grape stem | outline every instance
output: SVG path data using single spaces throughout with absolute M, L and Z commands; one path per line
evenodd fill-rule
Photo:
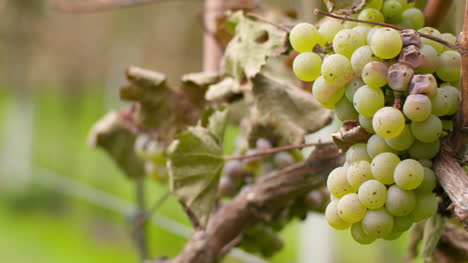
M 394 101 L 394 105 L 393 106 L 397 109 L 401 110 L 402 102 L 402 97 L 400 92 L 394 92 L 394 97 L 395 97 Z
M 225 156 L 224 159 L 227 160 L 242 160 L 255 158 L 273 154 L 275 153 L 297 149 L 308 147 L 317 146 L 322 145 L 333 144 L 332 142 L 326 143 L 322 143 L 318 142 L 320 143 L 308 143 L 296 145 L 291 145 L 273 148 L 264 151 L 258 152 L 251 154 L 236 156 Z
M 337 19 L 354 22 L 375 25 L 392 28 L 399 31 L 409 29 L 407 28 L 391 24 L 380 22 L 368 21 L 356 19 L 344 16 L 341 16 L 326 12 L 317 8 L 314 11 L 315 14 L 320 14 L 331 17 Z M 457 50 L 462 54 L 468 54 L 468 51 L 463 50 L 462 48 L 457 45 L 452 44 L 444 40 L 424 33 L 418 32 L 416 31 L 420 36 L 434 41 L 442 44 L 448 47 L 448 48 Z

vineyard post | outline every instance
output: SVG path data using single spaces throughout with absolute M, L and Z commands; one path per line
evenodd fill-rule
M 220 61 L 222 54 L 222 50 L 220 45 L 216 37 L 215 33 L 217 30 L 217 19 L 218 15 L 222 12 L 223 8 L 223 0 L 205 0 L 203 16 L 204 30 L 203 59 L 203 71 L 208 72 L 219 72 Z

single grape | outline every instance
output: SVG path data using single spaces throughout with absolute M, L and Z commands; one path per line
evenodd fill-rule
M 407 190 L 411 190 L 417 188 L 422 182 L 424 178 L 424 170 L 420 163 L 415 160 L 411 159 L 407 159 L 400 162 L 396 167 L 394 173 L 394 179 L 396 184 L 402 189 Z
M 446 115 L 450 115 L 454 114 L 458 111 L 460 104 L 459 106 L 460 95 L 460 91 L 456 88 L 455 87 L 446 85 L 447 86 L 442 86 L 437 90 L 439 91 L 444 90 L 447 97 L 447 99 L 449 102 L 449 109 L 446 114 Z
M 327 43 L 332 43 L 333 40 L 335 36 L 339 31 L 343 29 L 343 25 L 339 22 L 335 20 L 329 20 L 320 25 L 320 27 L 318 31 L 322 37 L 323 40 Z
M 442 52 L 439 57 L 440 64 L 438 68 L 436 69 L 436 73 L 439 78 L 444 81 L 451 82 L 455 82 L 460 80 L 461 74 L 461 57 L 459 53 L 455 51 L 449 51 Z
M 234 178 L 243 178 L 246 172 L 246 166 L 244 162 L 237 160 L 231 160 L 226 162 L 223 168 L 223 174 L 229 177 Z
M 356 75 L 360 76 L 362 75 L 362 71 L 365 65 L 373 61 L 381 61 L 381 59 L 376 57 L 372 52 L 372 49 L 368 46 L 362 46 L 357 49 L 354 52 L 351 57 L 351 64 L 354 71 Z
M 402 38 L 403 42 L 403 46 L 407 46 L 414 45 L 418 47 L 420 46 L 421 42 L 421 38 L 420 36 L 415 30 L 411 29 L 406 29 L 399 32 Z
M 442 33 L 441 35 L 443 40 L 444 40 L 449 43 L 453 45 L 456 45 L 457 39 L 458 38 L 454 35 L 449 33 Z M 451 50 L 453 50 L 448 48 L 449 47 L 444 46 L 444 51 Z
M 263 151 L 267 150 L 273 147 L 271 143 L 268 139 L 264 138 L 258 138 L 256 142 L 256 149 Z
M 423 121 L 427 119 L 431 115 L 432 109 L 432 105 L 431 100 L 427 96 L 420 94 L 412 94 L 407 97 L 403 107 L 403 111 L 406 117 L 411 120 L 416 121 Z
M 411 126 L 411 130 L 414 137 L 418 140 L 422 142 L 429 143 L 439 139 L 440 136 L 442 132 L 442 124 L 440 120 L 437 116 L 433 115 L 431 115 L 425 120 L 420 122 L 414 121 L 412 121 Z
M 394 224 L 394 220 L 392 216 L 383 208 L 376 210 L 368 210 L 361 223 L 363 231 L 371 238 L 380 238 L 385 236 L 392 232 L 392 229 Z
M 372 28 L 373 27 L 364 24 L 360 24 L 355 27 L 351 29 L 354 30 L 360 33 L 361 41 L 363 44 L 367 44 L 367 36 L 369 32 Z
M 334 84 L 343 86 L 350 81 L 354 73 L 350 63 L 349 59 L 342 55 L 338 54 L 334 54 L 326 57 L 323 62 L 321 69 L 321 73 L 324 79 Z
M 383 92 L 379 89 L 374 89 L 369 87 L 366 85 L 359 88 L 355 93 L 353 99 L 353 104 L 358 113 L 365 116 L 369 118 L 373 116 L 377 111 L 384 106 L 384 101 L 385 101 Z
M 389 0 L 384 2 L 384 4 L 382 8 L 382 13 L 384 17 L 386 22 L 394 24 L 398 23 L 401 21 L 402 17 L 403 8 L 401 4 L 397 1 L 396 1 Z
M 387 138 L 392 138 L 398 136 L 403 130 L 405 126 L 405 120 L 404 116 L 401 111 L 395 108 L 391 107 L 385 107 L 378 110 L 375 114 L 373 118 L 373 128 L 380 137 Z
M 413 222 L 413 218 L 411 214 L 404 216 L 395 216 L 394 219 L 394 223 L 393 230 L 391 231 L 400 232 L 406 232 L 412 226 Z
M 373 8 L 379 10 L 382 8 L 383 4 L 383 1 L 385 0 L 368 0 L 366 6 L 364 7 L 369 8 Z
M 415 140 L 413 135 L 412 135 L 410 126 L 406 124 L 403 130 L 398 136 L 391 138 L 386 138 L 384 139 L 388 146 L 393 149 L 397 151 L 401 151 L 408 150 L 411 146 Z
M 340 85 L 333 84 L 327 81 L 321 76 L 314 81 L 312 88 L 312 94 L 316 100 L 322 104 L 325 108 L 332 109 L 334 108 L 336 103 L 343 97 L 344 91 L 344 87 Z
M 409 66 L 405 64 L 401 63 L 395 63 L 388 68 L 387 75 L 388 83 L 391 88 L 396 91 L 407 91 L 412 77 L 413 77 L 414 73 L 413 69 Z
M 345 95 L 347 99 L 351 102 L 353 101 L 353 97 L 356 91 L 361 87 L 365 85 L 365 84 L 360 78 L 352 80 L 348 83 L 345 89 Z
M 333 49 L 335 53 L 340 54 L 348 58 L 351 58 L 351 56 L 356 49 L 365 44 L 362 38 L 361 33 L 352 29 L 343 29 L 336 34 L 333 40 Z
M 276 167 L 280 168 L 280 169 L 288 166 L 294 163 L 295 161 L 293 157 L 290 153 L 286 152 L 278 152 L 280 153 L 276 153 L 273 157 L 273 163 L 274 163 Z
M 237 188 L 235 183 L 233 179 L 230 178 L 232 177 L 226 176 L 221 176 L 218 187 L 218 196 L 223 197 L 228 197 L 233 196 L 236 192 Z
M 438 66 L 439 62 L 439 58 L 437 52 L 432 46 L 424 44 L 420 45 L 419 51 L 423 59 L 423 63 L 420 67 L 415 69 L 416 72 L 421 73 L 431 73 L 435 72 L 435 71 Z
M 389 186 L 385 203 L 386 208 L 389 213 L 394 216 L 404 216 L 410 214 L 413 210 L 415 206 L 416 202 L 416 197 L 413 191 L 404 190 L 400 188 L 396 185 Z
M 432 46 L 437 52 L 439 54 L 443 52 L 444 48 L 444 47 L 441 43 L 435 42 L 437 41 L 432 40 L 422 37 L 421 42 L 423 44 Z M 420 29 L 419 28 L 418 32 L 427 34 L 438 38 L 442 38 L 442 36 L 440 32 L 436 29 L 431 27 L 424 27 Z
M 388 241 L 392 241 L 397 239 L 400 238 L 403 233 L 404 232 L 393 232 L 392 230 L 392 232 L 381 238 Z
M 363 143 L 356 143 L 351 146 L 346 153 L 346 160 L 351 163 L 358 161 L 362 161 L 361 160 L 370 162 L 371 160 L 370 156 L 368 155 L 367 148 L 367 144 Z
M 327 181 L 327 187 L 331 194 L 338 198 L 340 198 L 345 195 L 349 193 L 354 193 L 356 190 L 348 183 L 346 174 L 347 170 L 346 168 L 342 167 L 336 167 L 329 175 Z
M 434 171 L 429 168 L 425 167 L 424 168 L 424 178 L 420 186 L 418 186 L 415 190 L 416 193 L 421 194 L 425 193 L 429 193 L 433 191 L 437 184 L 437 180 Z
M 368 33 L 367 39 L 367 43 L 370 44 L 372 38 L 374 33 L 378 30 L 382 28 L 381 26 L 376 26 L 372 28 Z
M 346 176 L 347 174 L 347 179 L 350 185 L 355 189 L 359 189 L 359 188 L 363 182 L 373 179 L 370 163 L 366 161 L 359 161 L 352 163 L 347 169 Z
M 389 152 L 385 152 L 375 156 L 371 163 L 371 167 L 372 175 L 379 181 L 384 184 L 390 185 L 394 183 L 394 172 L 396 167 L 400 162 L 400 158 L 396 154 Z
M 316 44 L 317 44 L 321 41 L 321 37 L 319 33 L 316 28 L 312 25 L 308 23 L 299 23 L 292 29 L 289 35 L 289 40 L 292 46 L 296 51 L 301 53 L 304 52 L 311 52 Z
M 368 86 L 372 88 L 379 88 L 387 84 L 387 67 L 384 63 L 377 61 L 372 61 L 368 63 L 367 63 L 362 70 L 362 74 L 361 76 L 363 80 L 367 85 Z
M 404 10 L 402 14 L 402 21 L 406 21 L 405 26 L 417 30 L 423 27 L 425 23 L 424 15 L 420 9 L 416 8 L 409 8 L 405 10 Z
M 419 47 L 415 45 L 408 45 L 410 46 L 405 46 L 402 50 L 397 60 L 401 63 L 406 64 L 412 68 L 417 68 L 421 67 L 424 63 L 425 61 L 423 56 L 421 55 Z
M 418 222 L 422 220 L 430 217 L 436 213 L 438 206 L 438 202 L 436 197 L 435 194 L 431 193 L 428 193 L 424 194 L 417 194 L 416 197 L 416 205 L 411 215 L 412 215 L 414 222 Z
M 403 44 L 402 39 L 398 31 L 390 28 L 382 28 L 376 31 L 375 31 L 371 39 L 370 44 L 372 50 L 375 55 L 383 59 L 390 59 L 396 57 L 400 52 L 402 48 Z
M 351 228 L 351 234 L 354 240 L 359 243 L 362 244 L 370 244 L 374 242 L 376 238 L 372 238 L 367 235 L 363 230 L 361 224 L 361 222 L 356 222 L 358 223 L 354 223 Z
M 377 134 L 373 134 L 368 140 L 367 145 L 367 150 L 370 157 L 373 158 L 379 154 L 381 153 L 388 152 L 392 152 L 393 150 L 386 143 L 384 139 Z
M 370 209 L 377 209 L 382 207 L 385 203 L 387 194 L 387 190 L 384 184 L 376 180 L 368 180 L 359 187 L 358 194 L 359 199 L 362 205 Z
M 342 121 L 347 120 L 357 120 L 359 115 L 354 108 L 352 103 L 344 96 L 343 96 L 339 102 L 335 105 L 335 113 L 338 118 Z
M 372 117 L 369 118 L 365 116 L 361 115 L 359 115 L 359 122 L 361 127 L 363 128 L 368 132 L 372 134 L 372 133 L 376 133 L 375 132 L 372 126 Z
M 341 230 L 348 228 L 351 224 L 348 223 L 341 219 L 341 218 L 338 214 L 337 204 L 338 202 L 339 201 L 335 200 L 329 203 L 325 211 L 325 217 L 330 226 L 332 226 L 334 229 Z
M 410 82 L 409 89 L 410 94 L 422 94 L 431 97 L 435 96 L 437 93 L 437 84 L 436 80 L 432 74 L 425 74 L 423 75 L 419 74 L 413 76 Z
M 415 158 L 422 159 L 431 159 L 435 157 L 438 153 L 440 149 L 440 141 L 438 140 L 435 141 L 430 143 L 426 143 L 415 140 L 415 141 L 408 151 L 411 156 Z
M 359 21 L 360 20 L 376 22 L 384 22 L 384 17 L 382 13 L 378 10 L 374 8 L 366 8 L 360 12 L 358 16 Z
M 437 116 L 451 115 L 457 112 L 459 107 L 459 91 L 455 87 L 449 86 L 444 86 L 439 88 L 436 95 L 431 98 L 432 108 L 432 113 Z
M 338 211 L 338 215 L 346 222 L 351 223 L 359 222 L 364 216 L 366 214 L 366 210 L 367 210 L 361 203 L 357 194 L 353 193 L 351 193 L 342 197 L 338 202 L 337 207 Z
M 315 53 L 311 52 L 304 52 L 295 57 L 293 64 L 293 70 L 295 74 L 300 80 L 305 81 L 313 81 L 320 76 L 321 72 L 321 66 L 322 60 L 320 56 Z

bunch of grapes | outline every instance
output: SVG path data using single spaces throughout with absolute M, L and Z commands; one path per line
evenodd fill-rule
M 324 22 L 317 31 L 313 25 L 302 23 L 295 26 L 290 33 L 290 42 L 293 48 L 300 53 L 294 60 L 293 69 L 297 77 L 304 81 L 313 81 L 312 94 L 324 107 L 335 110 L 336 117 L 342 121 L 355 120 L 371 135 L 367 141 L 354 144 L 347 150 L 345 166 L 334 169 L 328 177 L 327 186 L 331 194 L 331 201 L 326 209 L 325 216 L 331 226 L 340 230 L 350 228 L 353 239 L 362 244 L 368 244 L 379 238 L 390 240 L 396 239 L 414 223 L 432 216 L 437 211 L 438 201 L 433 191 L 437 183 L 431 160 L 439 153 L 440 138 L 450 126 L 454 114 L 458 111 L 460 94 L 456 86 L 460 79 L 460 54 L 433 40 L 422 37 L 417 31 L 445 40 L 455 45 L 456 37 L 450 34 L 442 34 L 434 28 L 424 27 L 424 19 L 421 11 L 408 5 L 405 0 L 394 1 L 372 1 L 356 16 L 360 20 L 395 23 L 410 28 L 400 31 L 386 27 L 364 25 L 353 22 L 340 23 L 334 20 Z M 315 45 L 321 45 L 325 52 L 318 54 L 313 52 Z
M 150 135 L 146 134 L 141 134 L 136 138 L 134 146 L 134 150 L 138 157 L 140 157 L 144 162 L 144 166 L 146 174 L 151 178 L 157 181 L 162 182 L 166 182 L 168 178 L 168 173 L 166 167 L 166 156 L 164 148 L 158 141 L 158 140 Z

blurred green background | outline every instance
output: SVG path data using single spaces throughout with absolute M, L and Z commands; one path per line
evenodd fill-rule
M 94 122 L 109 110 L 120 107 L 117 90 L 124 81 L 123 72 L 128 65 L 136 65 L 166 73 L 171 83 L 177 84 L 182 73 L 201 71 L 202 30 L 200 11 L 203 7 L 203 1 L 163 1 L 157 4 L 93 14 L 66 14 L 51 10 L 43 0 L 0 0 L 0 242 L 0 262 L 70 263 L 77 262 L 138 262 L 138 257 L 131 239 L 131 222 L 135 184 L 123 175 L 103 152 L 87 147 L 88 132 Z M 377 242 L 370 246 L 362 246 L 352 242 L 349 233 L 330 230 L 321 216 L 316 216 L 305 225 L 295 221 L 283 231 L 286 247 L 269 262 L 401 262 L 405 249 L 406 235 L 397 242 Z M 174 257 L 183 247 L 190 224 L 176 200 L 171 197 L 159 210 L 148 230 L 151 257 L 164 256 Z M 299 15 L 310 19 L 315 1 L 277 1 L 265 1 L 277 7 L 300 10 Z M 152 181 L 147 181 L 148 203 L 153 203 L 166 193 L 167 187 Z M 230 256 L 224 262 L 243 262 Z M 309 250 L 317 254 L 311 256 Z

